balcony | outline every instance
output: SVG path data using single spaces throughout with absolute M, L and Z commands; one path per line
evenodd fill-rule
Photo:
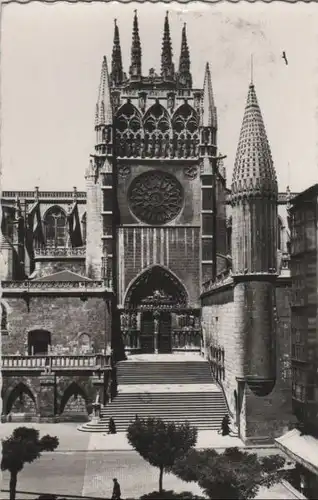
M 86 254 L 86 249 L 85 245 L 80 247 L 47 247 L 35 248 L 34 251 L 35 259 L 39 259 L 46 258 L 50 259 L 63 258 L 79 258 L 84 259 Z
M 103 280 L 69 281 L 51 281 L 47 280 L 39 281 L 34 280 L 34 281 L 29 280 L 21 281 L 10 280 L 2 281 L 1 283 L 4 293 L 44 293 L 42 294 L 51 293 L 61 293 L 62 290 L 66 293 L 78 292 L 82 293 L 112 291 L 112 278 L 108 278 Z
M 21 355 L 3 355 L 1 359 L 1 371 L 38 371 L 42 372 L 61 371 L 76 370 L 81 371 L 86 370 L 90 371 L 103 370 L 107 370 L 111 369 L 111 358 L 110 354 L 90 354 L 86 355 L 35 355 L 31 356 Z

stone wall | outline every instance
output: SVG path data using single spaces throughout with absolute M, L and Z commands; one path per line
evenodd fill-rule
M 199 294 L 200 296 L 200 229 L 192 227 L 185 227 L 181 228 L 175 227 L 154 228 L 144 227 L 142 228 L 123 228 L 119 230 L 118 235 L 119 239 L 118 292 L 120 304 L 123 304 L 126 291 L 135 279 L 141 272 L 154 265 L 160 265 L 166 269 L 170 270 L 179 279 L 186 289 L 189 296 L 190 307 L 200 307 Z
M 51 333 L 51 345 L 71 348 L 70 342 L 75 341 L 81 333 L 89 335 L 95 351 L 99 351 L 105 347 L 105 334 L 109 343 L 111 338 L 110 324 L 108 324 L 109 317 L 106 313 L 106 303 L 102 297 L 90 297 L 86 298 L 65 296 L 31 296 L 29 303 L 21 297 L 5 297 L 8 307 L 8 334 L 2 337 L 2 354 L 27 353 L 28 332 L 34 330 L 45 330 Z
M 237 407 L 240 412 L 239 431 L 242 438 L 247 442 L 258 442 L 267 441 L 282 434 L 287 428 L 292 418 L 291 399 L 290 348 L 290 329 L 291 325 L 290 312 L 290 283 L 286 280 L 278 280 L 275 293 L 277 314 L 274 314 L 275 324 L 276 370 L 276 383 L 274 388 L 267 396 L 258 396 L 254 394 L 247 384 L 239 384 L 236 377 L 243 377 L 250 360 L 246 359 L 246 340 L 242 334 L 247 318 L 243 294 L 234 293 L 233 285 L 225 286 L 202 298 L 202 316 L 207 354 L 211 357 L 211 346 L 219 347 L 224 349 L 224 374 L 221 373 L 220 382 L 224 389 L 229 408 L 235 418 L 237 414 Z
M 54 374 L 47 376 L 36 373 L 22 374 L 19 376 L 15 374 L 3 374 L 2 398 L 3 402 L 2 409 L 3 420 L 40 421 L 80 421 L 87 420 L 89 415 L 92 411 L 92 404 L 96 398 L 97 392 L 103 402 L 103 396 L 100 392 L 100 387 L 104 391 L 107 386 L 110 372 L 106 372 L 103 386 L 95 383 L 95 378 L 90 372 L 86 373 L 70 372 L 63 374 Z

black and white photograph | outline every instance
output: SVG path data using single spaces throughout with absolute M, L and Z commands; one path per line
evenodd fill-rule
M 1 215 L 0 247 L 1 369 L 1 500 L 41 500 L 278 499 L 316 499 L 318 495 L 318 7 L 317 3 L 215 2 L 13 2 L 1 4 L 0 101 Z

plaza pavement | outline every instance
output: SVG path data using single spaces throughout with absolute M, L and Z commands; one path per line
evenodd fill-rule
M 27 464 L 19 475 L 18 482 L 18 490 L 41 493 L 50 493 L 74 495 L 93 496 L 103 499 L 111 497 L 112 478 L 117 476 L 122 488 L 123 498 L 138 498 L 142 495 L 158 488 L 158 470 L 147 463 L 131 448 L 124 433 L 119 433 L 115 435 L 107 435 L 79 432 L 75 423 L 43 424 L 6 423 L 0 425 L 0 440 L 10 435 L 15 427 L 23 425 L 36 428 L 40 431 L 41 436 L 48 434 L 58 437 L 60 442 L 58 449 L 52 453 L 44 453 L 40 459 L 32 464 Z M 199 431 L 197 448 L 215 448 L 222 449 L 232 446 L 244 447 L 242 441 L 235 437 L 223 437 L 215 431 Z M 300 498 L 292 490 L 282 483 L 269 489 L 261 488 L 257 497 L 259 499 L 291 499 Z M 186 491 L 203 495 L 197 483 L 185 483 L 170 473 L 164 475 L 164 488 L 179 492 Z M 261 455 L 266 455 L 280 452 L 274 448 L 258 448 L 257 453 Z M 2 489 L 7 489 L 9 477 L 5 471 L 2 477 Z M 18 494 L 18 500 L 33 500 L 36 496 Z M 1 492 L 0 500 L 8 500 L 8 493 Z
M 16 427 L 22 426 L 33 427 L 39 430 L 41 436 L 47 434 L 59 437 L 59 444 L 58 451 L 70 452 L 99 451 L 131 451 L 132 449 L 127 440 L 126 434 L 122 432 L 114 435 L 82 432 L 77 429 L 80 424 L 68 423 L 51 424 L 47 423 L 6 423 L 0 425 L 0 439 L 8 437 Z M 200 449 L 209 448 L 218 448 L 222 449 L 235 446 L 243 448 L 244 444 L 239 438 L 230 436 L 223 436 L 216 431 L 206 430 L 198 432 L 198 439 L 196 448 Z

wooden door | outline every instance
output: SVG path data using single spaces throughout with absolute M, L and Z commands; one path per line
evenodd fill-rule
M 154 326 L 153 315 L 151 311 L 146 311 L 141 314 L 141 322 L 140 341 L 141 353 L 154 353 Z
M 161 312 L 160 316 L 159 325 L 159 345 L 158 347 L 159 353 L 171 353 L 171 345 L 172 323 L 172 318 L 170 312 Z

